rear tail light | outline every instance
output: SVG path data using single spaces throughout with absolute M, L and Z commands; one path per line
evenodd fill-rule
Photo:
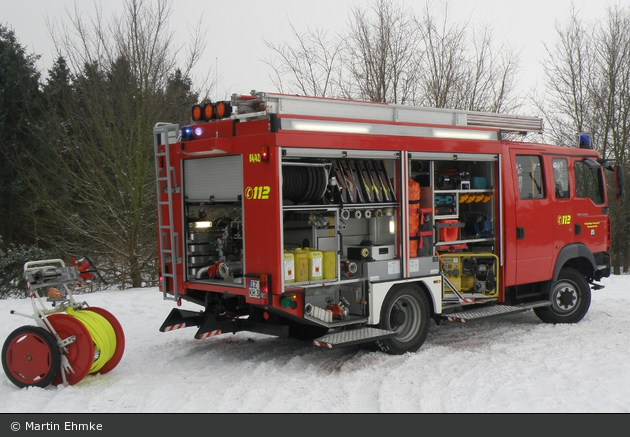
M 260 274 L 260 294 L 261 298 L 265 304 L 269 304 L 269 288 L 268 275 L 264 274 Z

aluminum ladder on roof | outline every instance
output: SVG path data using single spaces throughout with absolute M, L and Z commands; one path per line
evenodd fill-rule
M 325 117 L 345 119 L 366 120 L 384 122 L 397 122 L 451 126 L 497 129 L 503 132 L 523 133 L 530 132 L 543 133 L 543 119 L 536 117 L 485 112 L 424 107 L 418 106 L 355 101 L 329 98 L 311 97 L 274 93 L 258 92 L 253 90 L 250 96 L 245 96 L 233 94 L 231 102 L 236 111 L 235 118 L 252 118 L 274 114 L 286 114 L 302 116 Z
M 169 152 L 169 145 L 176 142 L 179 129 L 179 125 L 158 123 L 153 129 L 156 179 L 156 191 L 158 215 L 158 233 L 160 240 L 160 273 L 162 280 L 163 296 L 164 300 L 178 300 L 178 293 L 177 286 L 178 282 L 176 265 L 181 263 L 182 259 L 178 252 L 179 234 L 175 232 L 173 217 L 173 193 L 179 192 L 179 188 L 176 184 L 175 177 L 175 169 L 170 165 Z M 172 290 L 169 291 L 167 278 L 171 278 Z M 163 192 L 167 194 L 167 200 L 161 200 Z M 168 214 L 163 214 L 163 206 L 167 207 Z

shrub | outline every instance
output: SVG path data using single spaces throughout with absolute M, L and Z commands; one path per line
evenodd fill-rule
M 6 248 L 0 248 L 0 298 L 6 298 L 10 297 L 17 298 L 21 298 L 28 297 L 28 290 L 24 276 L 24 265 L 26 262 L 50 259 L 58 259 L 60 255 L 52 251 L 30 246 L 9 244 Z

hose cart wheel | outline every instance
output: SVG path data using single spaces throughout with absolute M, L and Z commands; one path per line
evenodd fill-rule
M 59 373 L 61 361 L 61 353 L 54 336 L 44 329 L 36 326 L 23 326 L 13 331 L 6 339 L 2 351 L 2 363 L 5 373 L 11 382 L 20 388 L 33 386 L 42 387 L 48 386 Z

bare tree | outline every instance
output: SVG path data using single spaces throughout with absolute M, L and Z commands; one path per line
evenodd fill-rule
M 419 30 L 414 24 L 411 8 L 386 0 L 377 0 L 366 8 L 356 6 L 351 9 L 352 22 L 345 38 L 345 57 L 344 66 L 348 73 L 343 75 L 346 79 L 343 85 L 344 97 L 356 98 L 365 100 L 400 104 L 413 102 L 417 91 L 418 61 L 421 55 Z
M 598 22 L 597 30 L 592 36 L 597 60 L 589 96 L 594 104 L 594 126 L 592 131 L 596 133 L 596 145 L 605 157 L 615 159 L 628 169 L 630 149 L 630 7 L 615 6 L 607 8 L 606 19 Z M 611 218 L 613 222 L 612 239 L 613 264 L 615 268 L 615 273 L 620 273 L 621 267 L 630 268 L 630 230 L 628 226 L 630 219 L 630 206 L 626 203 L 623 208 L 611 210 Z M 626 170 L 626 181 L 630 173 Z
M 590 115 L 593 111 L 593 103 L 588 91 L 592 89 L 593 71 L 595 64 L 594 52 L 590 36 L 592 30 L 588 29 L 579 19 L 574 8 L 572 9 L 570 21 L 565 29 L 556 22 L 556 31 L 558 38 L 556 45 L 551 47 L 545 44 L 545 48 L 547 52 L 547 60 L 544 64 L 544 70 L 546 81 L 546 93 L 543 100 L 536 101 L 536 105 L 543 113 L 549 123 L 547 135 L 555 142 L 559 144 L 574 144 L 576 132 L 592 131 L 595 127 Z
M 172 120 L 175 112 L 181 112 L 183 103 L 164 100 L 170 95 L 197 97 L 188 87 L 191 83 L 177 66 L 177 55 L 180 49 L 173 44 L 173 35 L 167 27 L 171 4 L 166 0 L 147 2 L 140 0 L 126 0 L 123 15 L 106 22 L 99 12 L 87 22 L 78 9 L 70 17 L 72 26 L 63 30 L 55 39 L 60 55 L 69 60 L 72 97 L 51 106 L 50 122 L 42 134 L 50 144 L 51 161 L 38 163 L 39 156 L 32 156 L 31 180 L 40 203 L 50 219 L 62 223 L 67 231 L 62 235 L 51 236 L 70 253 L 90 252 L 117 285 L 139 287 L 156 273 L 155 191 L 153 149 L 151 130 L 154 124 L 165 119 Z M 189 72 L 201 52 L 201 39 L 196 39 L 193 44 L 183 71 Z M 63 182 L 62 188 L 45 183 L 54 175 Z
M 546 94 L 536 102 L 546 117 L 551 131 L 552 140 L 560 144 L 575 145 L 577 133 L 588 132 L 593 134 L 593 145 L 607 159 L 613 159 L 625 166 L 626 179 L 628 179 L 628 157 L 630 145 L 630 7 L 609 7 L 603 20 L 585 22 L 579 19 L 579 12 L 575 7 L 571 8 L 567 26 L 556 25 L 558 41 L 554 47 L 547 47 L 547 58 L 545 64 Z M 630 219 L 630 207 L 627 202 L 620 208 L 611 208 L 613 268 L 617 274 L 622 267 L 630 268 L 630 230 L 627 225 Z
M 491 28 L 483 26 L 478 34 L 467 20 L 461 23 L 453 23 L 450 16 L 449 1 L 441 4 L 441 17 L 433 15 L 434 4 L 429 2 L 425 5 L 423 17 L 417 19 L 416 25 L 420 28 L 424 55 L 420 60 L 419 73 L 420 104 L 429 106 L 493 112 L 511 112 L 520 106 L 515 94 L 515 77 L 518 72 L 520 51 L 507 46 L 494 47 Z M 472 28 L 472 35 L 467 31 Z
M 492 33 L 488 27 L 484 27 L 478 37 L 473 35 L 474 58 L 470 59 L 464 81 L 463 94 L 465 101 L 463 108 L 468 110 L 492 112 L 513 112 L 521 106 L 521 101 L 515 91 L 516 85 L 516 75 L 519 71 L 520 51 L 506 45 L 494 48 Z
M 599 141 L 599 147 L 605 156 L 614 158 L 622 162 L 628 162 L 628 148 L 630 144 L 630 8 L 621 9 L 617 6 L 607 10 L 607 19 L 601 23 L 593 34 L 593 48 L 598 61 L 596 65 L 589 95 L 594 105 L 594 115 Z
M 330 39 L 322 29 L 301 34 L 293 27 L 294 43 L 285 42 L 279 45 L 266 42 L 274 55 L 264 61 L 274 69 L 274 83 L 281 91 L 401 104 L 418 104 L 429 106 L 497 112 L 517 109 L 521 105 L 515 92 L 515 78 L 519 68 L 519 51 L 507 46 L 495 46 L 490 27 L 484 27 L 476 34 L 474 28 L 470 35 L 470 22 L 452 23 L 448 1 L 441 3 L 440 15 L 434 14 L 434 2 L 428 1 L 420 17 L 409 7 L 392 0 L 375 0 L 366 5 L 354 6 L 349 9 L 349 23 L 347 29 Z
M 342 41 L 338 36 L 329 40 L 326 32 L 320 29 L 310 30 L 301 34 L 291 25 L 292 33 L 297 44 L 295 48 L 286 42 L 276 45 L 266 40 L 263 41 L 272 52 L 272 55 L 262 60 L 273 69 L 275 75 L 271 80 L 280 92 L 291 92 L 322 97 L 333 97 L 339 95 L 338 84 L 338 76 L 341 69 L 341 59 Z

